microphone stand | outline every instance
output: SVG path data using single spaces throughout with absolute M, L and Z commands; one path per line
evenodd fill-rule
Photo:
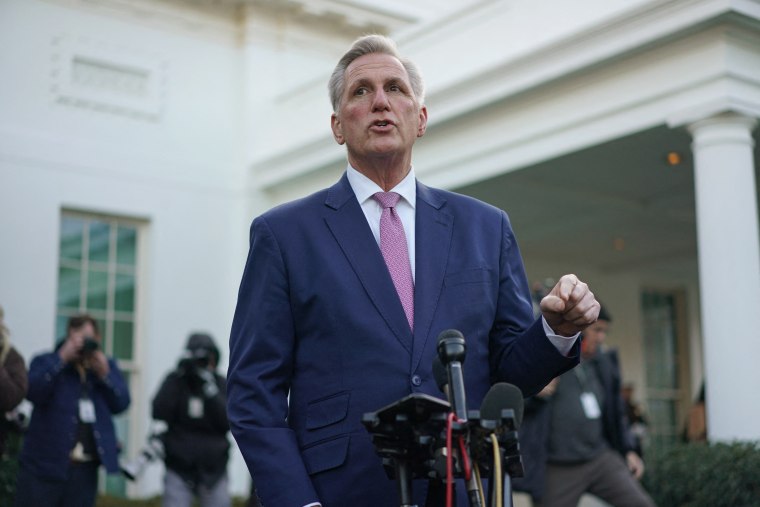
M 398 490 L 400 503 L 400 507 L 418 507 L 413 503 L 412 486 L 412 477 L 411 468 L 408 460 L 402 457 L 397 457 L 394 461 L 395 474 L 398 485 Z

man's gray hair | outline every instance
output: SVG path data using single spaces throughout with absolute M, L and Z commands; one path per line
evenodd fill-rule
M 345 90 L 345 73 L 349 65 L 359 57 L 369 54 L 377 53 L 390 55 L 398 59 L 407 72 L 415 99 L 419 105 L 424 104 L 424 83 L 420 71 L 414 62 L 401 56 L 394 41 L 386 36 L 375 34 L 361 37 L 354 42 L 351 47 L 341 58 L 335 68 L 328 82 L 328 87 L 330 98 L 334 112 L 338 112 L 343 94 Z

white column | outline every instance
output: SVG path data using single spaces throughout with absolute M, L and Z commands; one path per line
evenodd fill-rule
M 760 440 L 760 405 L 757 395 L 760 378 L 760 249 L 757 194 L 754 172 L 752 131 L 756 123 L 754 118 L 727 112 L 689 125 L 693 141 L 701 307 L 703 330 L 706 385 L 708 435 L 711 440 Z

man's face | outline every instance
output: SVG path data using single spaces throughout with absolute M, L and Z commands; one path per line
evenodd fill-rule
M 84 338 L 89 337 L 94 339 L 99 342 L 99 338 L 96 334 L 94 328 L 90 322 L 87 322 L 78 328 L 74 328 L 69 331 L 69 339 L 72 339 L 78 342 L 84 340 Z
M 359 170 L 363 162 L 379 157 L 407 157 L 411 162 L 411 151 L 416 138 L 423 135 L 426 127 L 427 113 L 425 107 L 420 107 L 415 99 L 407 73 L 398 59 L 386 54 L 373 53 L 359 57 L 348 66 L 345 75 L 345 88 L 341 100 L 340 111 L 332 115 L 331 124 L 335 140 L 339 143 L 347 145 L 349 161 Z
M 609 326 L 609 322 L 602 320 L 598 320 L 583 331 L 582 350 L 582 355 L 585 357 L 592 357 L 598 351 L 599 347 L 606 338 Z

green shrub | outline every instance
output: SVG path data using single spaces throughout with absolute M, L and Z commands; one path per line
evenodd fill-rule
M 735 442 L 729 444 L 725 443 L 705 444 L 679 444 L 660 452 L 647 455 L 647 470 L 644 480 L 644 485 L 659 507 L 760 507 L 760 442 Z
M 5 443 L 5 450 L 0 457 L 0 507 L 12 507 L 18 471 L 18 463 L 17 459 L 23 439 L 20 433 L 10 431 L 7 435 Z
M 131 499 L 119 498 L 106 495 L 99 495 L 96 501 L 96 507 L 161 507 L 161 497 L 159 496 L 141 499 Z
M 131 499 L 119 498 L 105 495 L 97 497 L 96 507 L 161 507 L 161 497 L 159 496 L 141 499 Z M 245 507 L 247 499 L 235 497 L 232 502 L 232 507 Z M 194 507 L 199 504 L 195 501 Z

